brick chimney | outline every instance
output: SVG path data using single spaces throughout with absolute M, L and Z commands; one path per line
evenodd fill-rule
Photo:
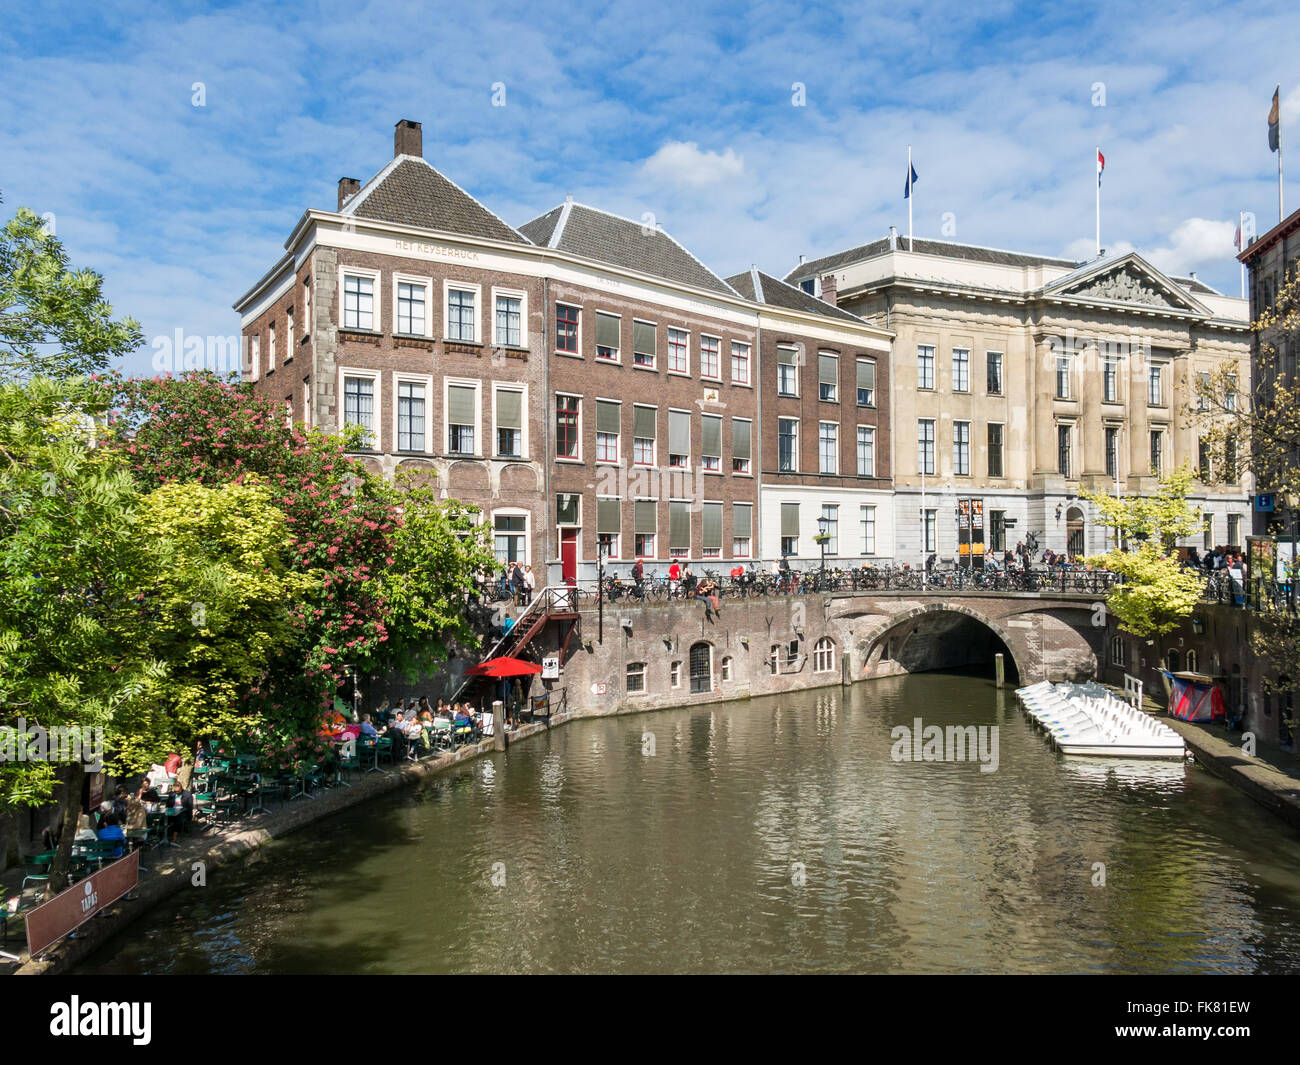
M 409 155 L 422 158 L 422 140 L 421 123 L 405 119 L 396 123 L 394 138 L 394 156 Z
M 338 209 L 342 210 L 348 200 L 358 192 L 360 188 L 360 183 L 358 179 L 346 177 L 341 177 L 338 183 Z
M 822 277 L 821 282 L 821 299 L 825 302 L 833 306 L 837 306 L 837 282 L 834 274 L 827 274 Z

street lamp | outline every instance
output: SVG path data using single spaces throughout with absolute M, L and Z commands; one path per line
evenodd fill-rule
M 597 550 L 598 554 L 598 641 L 603 645 L 603 623 L 604 583 L 604 564 L 609 544 L 598 536 Z
M 817 519 L 819 530 L 818 540 L 821 550 L 821 561 L 820 580 L 822 588 L 825 589 L 825 569 L 826 549 L 828 538 L 829 520 L 827 516 L 823 515 Z

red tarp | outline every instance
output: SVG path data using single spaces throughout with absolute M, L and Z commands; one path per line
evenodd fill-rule
M 1181 673 L 1177 674 L 1162 671 L 1171 686 L 1168 711 L 1173 717 L 1192 722 L 1207 722 L 1225 719 L 1226 715 L 1222 689 L 1211 678 L 1196 674 Z
M 468 675 L 496 678 L 503 678 L 542 673 L 542 668 L 539 664 L 507 656 L 502 656 L 477 665 L 466 671 Z

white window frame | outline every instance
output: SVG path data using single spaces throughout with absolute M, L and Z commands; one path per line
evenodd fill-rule
M 859 522 L 862 539 L 862 555 L 867 556 L 873 556 L 877 554 L 878 529 L 877 504 L 859 504 Z
M 985 394 L 991 396 L 1006 396 L 1006 368 L 1005 351 L 985 348 Z M 988 391 L 988 365 L 990 356 L 997 356 L 999 390 L 995 392 Z
M 292 361 L 294 354 L 295 322 L 293 311 L 286 311 L 286 336 L 285 355 L 283 361 L 286 364 Z
M 392 311 L 393 333 L 398 336 L 421 337 L 432 340 L 433 335 L 432 330 L 433 308 L 432 304 L 433 278 L 394 272 L 392 279 Z M 405 333 L 399 331 L 400 319 L 400 288 L 403 284 L 424 288 L 424 331 L 420 333 Z
M 818 425 L 818 474 L 839 476 L 840 441 L 838 433 L 839 422 L 819 420 Z M 833 449 L 831 455 L 833 469 L 825 469 L 825 462 L 826 456 L 823 450 L 823 431 L 827 426 L 834 429 Z
M 621 365 L 623 350 L 621 346 L 622 340 L 622 313 L 598 308 L 595 311 L 595 335 L 598 339 L 598 325 L 600 314 L 618 319 L 619 337 L 619 347 L 614 358 L 608 358 L 600 355 L 598 343 L 593 344 L 593 357 L 596 362 L 612 365 Z
M 685 464 L 675 465 L 672 462 L 673 453 L 671 449 L 671 428 L 672 414 L 686 414 L 688 422 L 688 435 L 693 435 L 693 422 L 692 413 L 689 409 L 668 407 L 669 419 L 668 464 L 668 469 L 683 470 L 690 470 L 694 456 L 688 451 Z M 688 438 L 688 447 L 692 443 Z
M 628 662 L 625 668 L 624 693 L 631 696 L 644 695 L 648 694 L 648 688 L 646 682 L 646 662 Z M 640 687 L 635 689 L 631 688 L 628 683 L 634 675 L 640 678 Z
M 521 454 L 517 456 L 510 456 L 505 459 L 512 462 L 517 459 L 521 461 L 529 459 L 530 453 L 529 411 L 529 385 L 520 383 L 493 381 L 492 386 L 492 425 L 493 433 L 491 454 L 497 458 L 496 440 L 497 422 L 497 398 L 500 392 L 515 392 L 521 394 Z
M 492 346 L 497 347 L 511 347 L 517 350 L 529 348 L 528 324 L 529 320 L 528 296 L 527 291 L 493 286 L 491 290 L 492 295 L 491 324 Z M 520 341 L 518 345 L 507 345 L 498 334 L 497 323 L 497 301 L 499 297 L 520 300 Z
M 732 417 L 733 429 L 733 450 L 731 475 L 741 477 L 753 477 L 753 457 L 754 444 L 753 419 L 749 418 Z M 734 469 L 736 458 L 734 454 L 734 422 L 748 422 L 750 426 L 750 442 L 751 458 L 741 460 L 748 464 L 744 471 Z
M 859 425 L 856 427 L 855 444 L 858 476 L 875 477 L 876 464 L 875 459 L 875 427 Z M 864 441 L 863 436 L 865 433 L 870 446 L 870 467 L 868 471 L 863 470 L 863 461 L 862 449 Z
M 777 395 L 786 398 L 799 398 L 801 385 L 802 349 L 796 344 L 776 344 L 778 352 L 782 350 L 793 352 L 794 358 L 789 364 L 793 369 L 793 391 L 785 392 L 781 390 L 781 362 L 779 356 L 776 361 L 776 377 Z
M 673 376 L 691 376 L 691 339 L 692 335 L 690 331 L 678 327 L 668 326 L 667 330 L 665 354 L 667 373 Z M 672 337 L 674 333 L 680 334 L 684 339 L 685 361 L 685 369 L 674 369 L 672 365 Z
M 927 508 L 922 511 L 922 528 L 923 554 L 938 553 L 938 531 L 937 508 Z
M 815 642 L 813 649 L 813 673 L 831 673 L 835 671 L 836 665 L 836 647 L 834 641 L 828 636 L 823 636 Z
M 728 655 L 721 658 L 720 662 L 720 682 L 724 683 L 729 682 L 733 679 L 733 657 Z
M 250 338 L 250 380 L 255 382 L 261 379 L 261 355 L 260 334 L 253 334 Z
M 1166 387 L 1165 376 L 1165 369 L 1169 364 L 1162 361 L 1153 360 L 1148 364 L 1147 381 L 1147 406 L 1162 407 L 1166 406 L 1165 397 Z M 1157 396 L 1155 400 L 1152 399 L 1152 383 L 1156 385 Z
M 432 375 L 425 375 L 396 371 L 393 375 L 392 402 L 392 422 L 394 429 L 393 453 L 400 454 L 432 453 L 430 446 L 430 436 L 434 420 L 434 408 L 435 396 Z M 425 387 L 425 420 L 424 443 L 419 452 L 402 452 L 398 450 L 400 421 L 399 414 L 400 384 L 404 382 L 420 384 Z
M 454 343 L 482 343 L 482 318 L 483 314 L 482 297 L 482 287 L 480 283 L 463 281 L 446 278 L 443 282 L 443 328 L 442 335 L 444 340 Z M 469 340 L 451 337 L 449 331 L 451 317 L 450 312 L 450 295 L 453 290 L 463 292 L 472 292 L 475 297 L 474 310 L 474 337 Z
M 632 440 L 633 446 L 630 453 L 631 466 L 637 468 L 653 468 L 657 465 L 658 449 L 658 424 L 657 419 L 658 407 L 647 404 L 640 404 L 633 402 L 633 419 Z M 651 458 L 649 462 L 639 462 L 636 458 L 636 439 L 647 439 L 635 437 L 635 421 L 637 408 L 652 409 L 655 413 L 655 436 L 651 438 L 652 448 Z
M 382 332 L 382 274 L 380 270 L 341 264 L 338 268 L 338 321 L 341 329 L 363 332 Z M 346 324 L 346 279 L 349 275 L 372 280 L 372 317 L 374 321 L 369 329 L 359 326 L 350 326 Z
M 700 379 L 719 382 L 723 380 L 722 372 L 723 344 L 723 337 L 701 332 L 699 340 L 699 355 Z M 717 374 L 706 374 L 704 368 L 704 343 L 707 340 L 717 341 Z
M 736 386 L 747 387 L 753 387 L 753 376 L 752 345 L 747 342 L 731 340 L 731 383 Z M 743 350 L 742 360 L 745 370 L 745 375 L 743 379 L 736 377 L 735 372 L 738 348 Z
M 303 381 L 303 395 L 304 414 L 303 421 L 306 428 L 311 428 L 313 420 L 312 414 L 311 391 L 311 386 L 309 382 Z
M 821 505 L 821 512 L 818 516 L 817 523 L 820 536 L 820 519 L 827 518 L 828 527 L 834 531 L 828 534 L 827 552 L 833 556 L 840 556 L 839 503 L 823 503 Z M 834 512 L 829 515 L 827 511 Z M 820 544 L 818 549 L 820 553 Z
M 777 452 L 778 468 L 778 473 L 801 473 L 800 441 L 801 418 L 797 417 L 778 416 Z M 792 457 L 792 470 L 782 470 L 780 466 L 780 448 L 781 422 L 794 422 L 794 427 Z
M 505 517 L 521 517 L 525 519 L 523 534 L 511 534 L 523 536 L 523 565 L 531 565 L 531 543 L 533 532 L 531 512 L 527 508 L 509 507 L 502 507 L 491 510 L 488 514 L 487 532 L 492 537 L 491 548 L 495 556 L 495 521 L 498 516 Z
M 952 391 L 956 393 L 965 394 L 971 391 L 970 385 L 971 349 L 967 347 L 955 347 L 951 348 L 951 369 Z M 957 372 L 959 364 L 963 366 L 964 372 L 964 387 L 958 387 L 958 381 Z M 961 359 L 958 358 L 959 353 L 965 356 Z
M 453 457 L 484 457 L 482 385 L 483 381 L 479 379 L 451 377 L 443 377 L 443 395 L 442 399 L 443 423 L 441 427 L 440 453 Z M 475 421 L 474 430 L 475 448 L 472 453 L 460 452 L 451 452 L 449 431 L 451 424 L 447 413 L 448 409 L 449 389 L 452 385 L 464 387 L 473 387 L 475 391 Z
M 923 474 L 927 476 L 935 476 L 938 466 L 937 418 L 918 418 L 917 455 L 918 474 Z M 923 461 L 921 426 L 928 423 L 931 430 L 929 439 L 930 451 L 928 463 Z
M 971 432 L 972 422 L 958 419 L 953 421 L 953 476 L 971 476 L 971 453 L 972 449 Z M 958 431 L 961 426 L 965 426 L 964 455 L 964 469 L 958 469 L 959 448 Z
M 935 391 L 937 386 L 937 345 L 931 344 L 923 344 L 917 343 L 917 390 Z M 928 384 L 924 383 L 926 376 L 922 372 L 922 368 L 925 364 L 926 358 L 922 356 L 924 351 L 928 351 Z
M 649 371 L 658 369 L 658 350 L 657 339 L 658 323 L 646 319 L 633 317 L 633 338 L 629 365 L 634 368 Z M 635 331 L 637 323 L 649 326 L 655 331 L 655 350 L 650 363 L 637 363 L 637 354 L 635 346 Z
M 347 378 L 368 378 L 374 382 L 374 396 L 373 407 L 376 424 L 372 430 L 373 439 L 369 451 L 383 451 L 383 426 L 382 371 L 341 366 L 337 371 L 338 423 L 341 429 L 345 424 L 346 398 L 345 382 Z
M 818 350 L 818 374 L 817 397 L 819 402 L 840 403 L 840 356 L 838 352 L 827 350 Z M 834 358 L 836 365 L 836 378 L 833 384 L 833 396 L 824 399 L 821 394 L 820 361 L 822 357 Z M 856 380 L 854 387 L 856 399 Z
M 613 459 L 600 458 L 600 440 L 601 432 L 597 426 L 595 434 L 595 440 L 593 456 L 593 462 L 599 465 L 612 465 L 621 466 L 624 453 L 622 446 L 622 409 L 623 401 L 609 397 L 596 396 L 593 401 L 596 405 L 603 402 L 615 404 L 619 410 L 619 432 L 615 435 L 616 439 L 615 448 L 616 453 Z
M 268 375 L 276 370 L 276 328 L 273 321 L 268 324 L 268 364 L 267 371 Z

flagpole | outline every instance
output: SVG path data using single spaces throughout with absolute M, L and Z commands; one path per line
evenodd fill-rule
M 1244 229 L 1244 212 L 1239 212 L 1238 241 L 1238 252 L 1244 251 L 1246 240 L 1246 235 Z M 1241 298 L 1245 299 L 1247 295 L 1246 288 L 1246 268 L 1243 261 L 1240 265 L 1240 274 Z
M 1100 150 L 1099 146 L 1095 146 L 1094 169 L 1096 172 L 1096 188 L 1095 192 L 1096 196 L 1096 255 L 1099 259 L 1101 255 L 1100 230 L 1100 179 L 1101 177 L 1099 168 Z
M 1279 101 L 1277 129 L 1278 133 L 1278 186 L 1279 208 L 1279 223 L 1285 218 L 1283 184 L 1282 111 L 1280 101 L 1280 83 L 1277 88 L 1277 93 Z
M 911 251 L 911 143 L 907 148 L 907 251 Z M 1282 165 L 1282 156 L 1278 155 L 1278 166 Z

